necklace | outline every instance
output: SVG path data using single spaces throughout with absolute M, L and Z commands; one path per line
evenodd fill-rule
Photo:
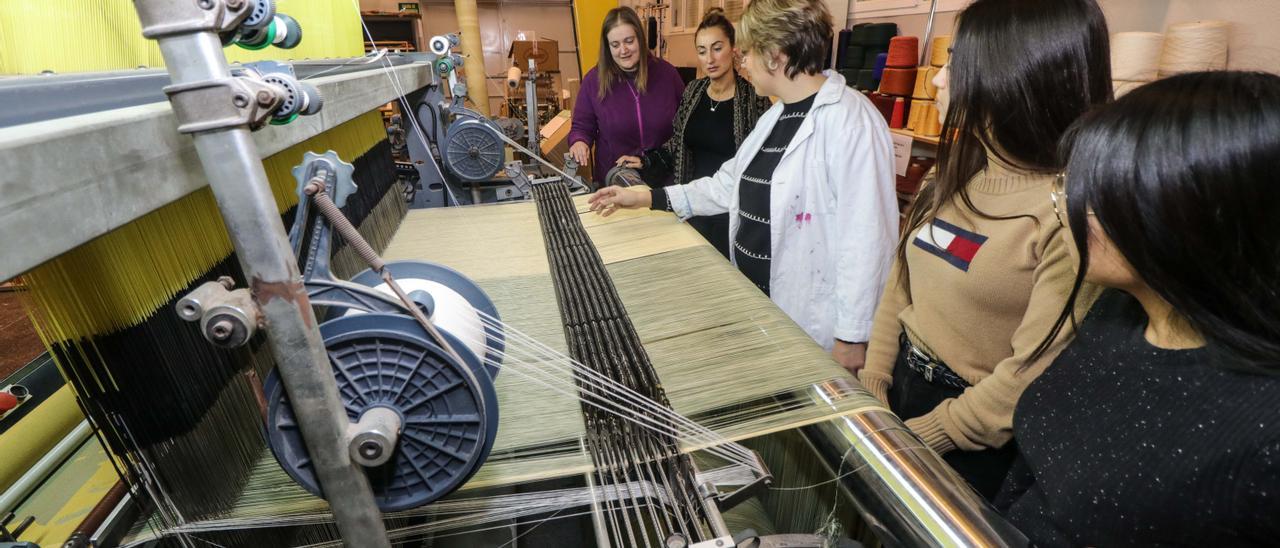
M 713 98 L 712 91 L 709 87 L 707 93 L 707 97 L 712 103 L 709 109 L 711 112 L 715 112 L 718 107 L 723 103 L 733 98 L 733 95 L 727 98 L 718 101 Z

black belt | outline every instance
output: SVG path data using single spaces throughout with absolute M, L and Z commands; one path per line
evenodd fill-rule
M 927 382 L 951 388 L 962 390 L 971 386 L 968 382 L 953 371 L 944 363 L 935 359 L 911 343 L 905 332 L 900 335 L 900 350 L 909 369 L 922 376 Z

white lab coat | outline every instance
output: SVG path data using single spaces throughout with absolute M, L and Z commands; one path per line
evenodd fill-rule
M 884 118 L 867 98 L 846 86 L 842 75 L 826 70 L 827 80 L 818 91 L 812 108 L 788 146 L 772 177 L 770 196 L 771 251 L 770 292 L 772 300 L 821 346 L 830 351 L 836 339 L 854 342 L 868 341 L 874 313 L 888 274 L 897 240 L 898 212 L 895 189 L 893 143 Z M 784 107 L 778 102 L 762 116 L 733 158 L 724 163 L 714 175 L 666 189 L 670 206 L 681 219 L 729 212 L 731 239 L 740 225 L 738 185 L 742 174 L 772 130 Z

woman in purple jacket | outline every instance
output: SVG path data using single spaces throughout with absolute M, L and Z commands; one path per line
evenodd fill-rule
M 581 92 L 574 106 L 571 131 L 569 137 L 570 151 L 576 161 L 585 165 L 590 157 L 591 145 L 596 147 L 593 177 L 596 182 L 603 182 L 605 175 L 623 155 L 639 156 L 646 150 L 661 146 L 673 135 L 673 121 L 684 91 L 684 84 L 675 68 L 667 62 L 649 55 L 640 18 L 630 7 L 620 7 L 609 10 L 602 27 L 600 61 L 582 80 Z

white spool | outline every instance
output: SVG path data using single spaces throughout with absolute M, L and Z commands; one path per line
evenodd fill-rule
M 1223 21 L 1197 21 L 1173 25 L 1168 29 L 1159 67 L 1159 76 L 1162 77 L 1189 72 L 1212 70 L 1222 70 L 1227 69 L 1230 23 Z
M 1148 82 L 1157 79 L 1165 38 L 1163 34 L 1147 32 L 1123 32 L 1113 35 L 1111 42 L 1111 61 L 1113 78 L 1117 80 Z
M 1114 95 L 1117 99 L 1139 87 L 1149 82 L 1142 81 L 1130 81 L 1117 79 L 1113 81 L 1113 89 Z
M 437 55 L 444 55 L 448 53 L 451 48 L 451 43 L 449 37 L 444 35 L 439 35 L 431 38 L 429 42 L 429 48 L 431 52 Z
M 517 67 L 514 66 L 509 68 L 507 75 L 507 84 L 508 88 L 513 89 L 519 87 L 520 82 L 522 75 L 521 70 Z
M 411 295 L 415 291 L 423 291 L 429 294 L 435 303 L 430 319 L 437 328 L 455 336 L 467 346 L 479 360 L 484 360 L 487 350 L 487 338 L 481 316 L 465 297 L 444 284 L 424 279 L 409 278 L 396 280 L 405 293 Z M 395 298 L 395 294 L 385 282 L 373 288 Z M 346 313 L 346 315 L 365 313 L 353 310 Z

